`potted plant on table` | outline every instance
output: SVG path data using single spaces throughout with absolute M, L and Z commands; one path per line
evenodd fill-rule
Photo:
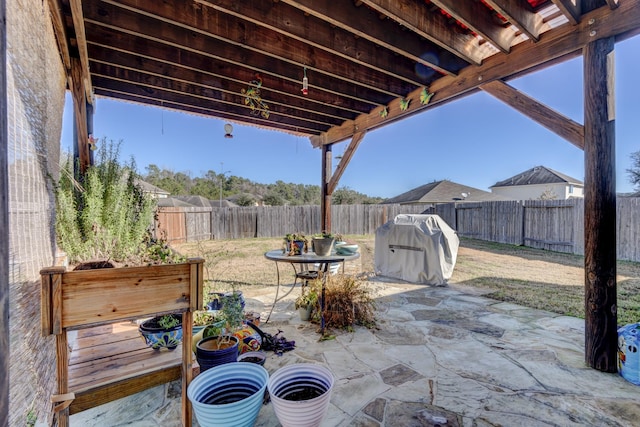
M 343 239 L 339 234 L 334 234 L 329 232 L 323 231 L 323 232 L 312 235 L 312 247 L 315 254 L 321 256 L 326 256 L 330 255 L 333 248 L 335 242 Z
M 308 240 L 303 233 L 297 232 L 299 233 L 290 233 L 285 235 L 284 242 L 284 253 L 291 255 L 300 255 L 304 252 L 305 254 L 308 250 Z

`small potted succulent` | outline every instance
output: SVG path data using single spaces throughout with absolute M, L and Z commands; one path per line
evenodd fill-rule
M 174 350 L 182 341 L 182 315 L 174 313 L 154 317 L 144 321 L 139 326 L 139 331 L 148 346 L 156 350 L 163 348 L 170 350 Z

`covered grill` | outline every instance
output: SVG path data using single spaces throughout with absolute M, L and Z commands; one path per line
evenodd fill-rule
M 418 214 L 412 215 L 402 214 L 387 222 L 376 230 L 375 247 L 375 269 L 377 274 L 410 282 L 433 285 L 445 285 L 452 275 L 456 261 L 459 242 L 456 232 L 438 215 L 424 215 Z

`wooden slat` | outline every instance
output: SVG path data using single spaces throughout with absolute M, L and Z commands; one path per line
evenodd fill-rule
M 182 349 L 177 347 L 174 351 L 162 350 L 154 350 L 149 347 L 145 347 L 116 355 L 110 355 L 94 360 L 76 364 L 69 367 L 69 391 L 80 392 L 107 384 L 115 381 L 132 378 L 170 366 L 181 366 Z M 135 348 L 138 344 L 133 342 Z
M 160 312 L 180 312 L 189 309 L 190 291 L 190 283 L 189 279 L 190 268 L 188 264 L 170 264 L 157 266 L 75 271 L 66 273 L 63 277 L 63 307 L 62 316 L 64 328 L 71 328 L 83 325 L 98 324 L 133 318 L 142 317 Z
M 95 361 L 106 354 L 114 356 L 135 350 L 147 348 L 146 343 L 138 331 L 138 327 L 133 325 L 130 330 L 100 334 L 78 339 L 71 343 L 71 352 L 69 362 L 72 365 Z
M 52 315 L 51 311 L 52 305 L 52 295 L 51 276 L 47 274 L 41 274 L 41 293 L 41 332 L 42 336 L 47 336 L 53 334 Z
M 68 409 L 71 415 L 112 401 L 132 394 L 140 392 L 152 387 L 176 380 L 180 377 L 180 366 L 171 366 L 147 374 L 136 378 L 119 381 L 84 392 L 76 393 L 76 398 Z
M 50 306 L 51 317 L 52 333 L 58 335 L 63 333 L 62 319 L 63 315 L 62 286 L 62 274 L 56 274 L 50 277 L 51 283 L 51 308 Z
M 183 328 L 182 357 L 181 374 L 182 380 L 181 395 L 182 399 L 181 404 L 181 417 L 183 426 L 187 426 L 190 422 L 192 418 L 192 407 L 187 395 L 187 390 L 189 385 L 193 378 L 193 353 L 192 349 L 193 335 L 192 325 L 193 327 L 193 312 L 189 311 L 183 313 Z M 197 295 L 200 292 L 196 291 Z

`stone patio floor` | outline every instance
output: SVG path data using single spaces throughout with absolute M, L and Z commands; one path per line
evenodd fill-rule
M 322 427 L 347 426 L 375 427 L 380 426 L 456 426 L 475 427 L 498 426 L 640 426 L 640 388 L 616 374 L 602 373 L 586 366 L 584 360 L 584 320 L 488 299 L 475 290 L 458 286 L 434 287 L 394 282 L 375 277 L 370 283 L 378 302 L 378 329 L 356 328 L 355 332 L 335 331 L 335 340 L 318 341 L 317 325 L 300 321 L 293 304 L 297 290 L 277 304 L 269 322 L 259 325 L 263 331 L 274 335 L 280 329 L 288 340 L 296 340 L 296 349 L 278 356 L 269 351 L 265 367 L 270 373 L 287 364 L 303 362 L 320 363 L 330 368 L 336 379 L 329 410 L 323 422 Z M 180 383 L 175 382 L 71 416 L 71 426 L 111 426 L 163 427 L 180 425 Z M 274 294 L 274 287 L 243 289 L 248 310 L 267 314 Z M 255 426 L 268 427 L 280 425 L 270 403 L 262 406 Z

